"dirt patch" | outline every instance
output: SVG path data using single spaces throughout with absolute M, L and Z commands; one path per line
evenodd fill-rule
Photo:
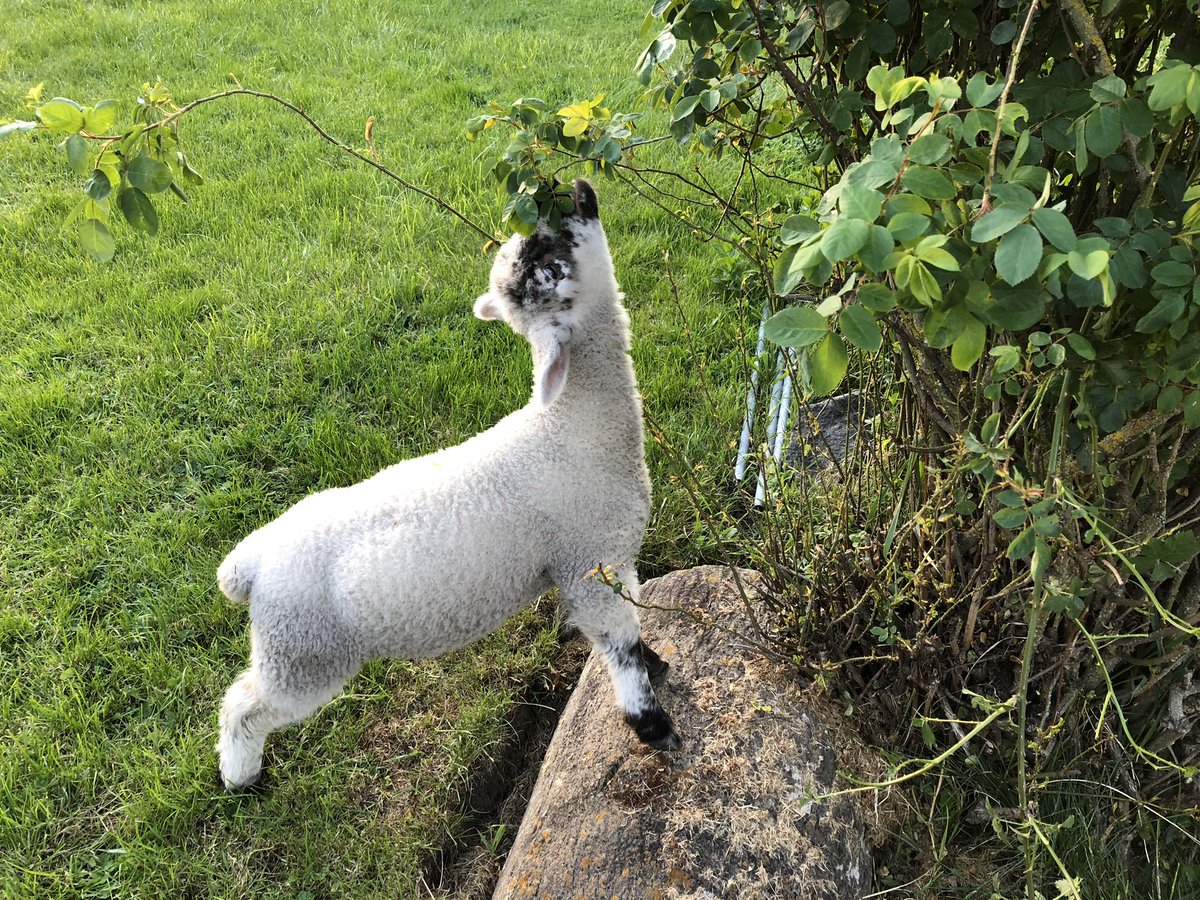
M 565 636 L 548 679 L 537 679 L 515 705 L 509 722 L 508 737 L 496 751 L 480 761 L 470 775 L 461 809 L 460 839 L 431 855 L 423 874 L 424 885 L 434 896 L 453 897 L 457 900 L 485 900 L 491 896 L 507 853 L 511 847 L 560 716 L 571 695 L 590 652 L 590 643 L 575 631 Z

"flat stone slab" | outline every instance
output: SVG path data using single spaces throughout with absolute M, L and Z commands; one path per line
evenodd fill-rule
M 674 719 L 685 744 L 679 753 L 656 752 L 639 743 L 621 719 L 602 660 L 593 653 L 563 714 L 495 892 L 494 898 L 725 898 L 729 897 L 858 898 L 871 892 L 873 868 L 858 801 L 850 796 L 815 802 L 808 798 L 832 790 L 837 768 L 836 740 L 786 667 L 764 660 L 729 631 L 749 635 L 751 628 L 731 569 L 711 566 L 673 573 L 643 585 L 641 613 L 645 638 L 672 668 L 655 686 L 661 702 Z M 748 591 L 758 590 L 757 574 L 739 569 L 738 575 Z

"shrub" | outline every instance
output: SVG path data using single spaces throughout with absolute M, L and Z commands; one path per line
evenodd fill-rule
M 794 377 L 810 396 L 832 393 L 850 379 L 877 413 L 874 447 L 852 460 L 832 487 L 781 477 L 762 516 L 741 521 L 745 550 L 773 581 L 780 645 L 850 698 L 886 709 L 875 735 L 896 749 L 895 726 L 912 719 L 907 752 L 954 747 L 961 801 L 1023 851 L 1013 865 L 1026 891 L 1078 896 L 1090 866 L 1089 893 L 1104 891 L 1105 856 L 1132 868 L 1148 811 L 1186 808 L 1200 759 L 1194 678 L 1200 635 L 1200 568 L 1197 564 L 1200 440 L 1200 294 L 1196 247 L 1200 226 L 1200 50 L 1194 4 L 1057 3 L 761 2 L 754 0 L 657 0 L 646 22 L 655 35 L 635 67 L 653 102 L 669 111 L 672 139 L 711 158 L 735 157 L 740 175 L 723 191 L 703 177 L 674 173 L 669 195 L 641 162 L 635 120 L 592 101 L 556 110 L 528 98 L 471 120 L 472 136 L 501 124 L 513 134 L 494 171 L 508 192 L 507 220 L 518 231 L 556 215 L 558 178 L 572 160 L 623 179 L 709 237 L 728 241 L 744 258 L 745 290 L 774 297 L 766 336 L 794 352 Z M 1073 819 L 1063 808 L 1064 785 L 1081 779 L 1110 788 L 1139 817 L 1121 825 L 1108 801 Z M 1166 865 L 1176 892 L 1199 877 L 1194 863 L 1152 855 L 1146 877 Z M 985 794 L 980 771 L 1000 777 Z

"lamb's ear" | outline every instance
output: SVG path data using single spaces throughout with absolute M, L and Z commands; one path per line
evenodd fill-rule
M 559 397 L 567 381 L 570 358 L 570 346 L 571 330 L 564 326 L 557 326 L 540 330 L 530 339 L 534 346 L 535 367 L 534 390 L 535 398 L 541 406 L 548 407 Z
M 482 320 L 490 320 L 501 319 L 502 316 L 499 305 L 490 293 L 479 296 L 475 302 L 473 311 L 475 316 Z
M 599 219 L 598 202 L 594 189 L 585 179 L 579 178 L 574 181 L 573 199 L 576 214 L 585 220 Z

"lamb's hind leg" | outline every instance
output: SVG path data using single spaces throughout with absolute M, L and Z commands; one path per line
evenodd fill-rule
M 339 693 L 353 674 L 338 670 L 316 684 L 309 684 L 304 691 L 284 691 L 270 688 L 261 678 L 252 654 L 252 665 L 228 689 L 220 712 L 219 723 L 220 736 L 216 748 L 220 758 L 220 771 L 223 784 L 229 791 L 252 787 L 260 780 L 262 769 L 262 757 L 267 737 L 276 729 L 305 719 Z
M 245 671 L 227 690 L 219 717 L 219 738 L 217 746 L 222 783 L 227 790 L 238 790 L 254 786 L 261 776 L 263 752 L 267 736 L 276 728 L 282 725 L 286 719 L 262 694 L 255 671 L 251 668 Z
M 572 620 L 604 656 L 618 701 L 629 724 L 644 743 L 662 750 L 678 750 L 682 743 L 668 714 L 662 709 L 650 683 L 651 675 L 657 676 L 666 671 L 667 665 L 641 639 L 637 612 L 634 606 L 613 592 L 611 588 L 587 576 L 562 587 Z M 617 573 L 628 593 L 636 600 L 638 589 L 636 573 L 630 568 L 624 568 Z

